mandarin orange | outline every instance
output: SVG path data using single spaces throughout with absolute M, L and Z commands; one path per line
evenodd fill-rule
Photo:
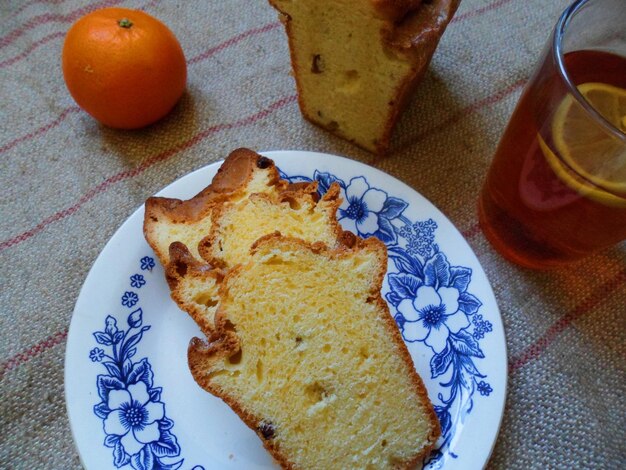
M 187 74 L 185 57 L 182 49 L 174 34 L 159 20 L 141 11 L 122 8 L 104 8 L 81 17 L 70 29 L 65 39 L 62 55 L 63 75 L 69 92 L 80 107 L 106 126 L 123 129 L 133 129 L 143 127 L 153 123 L 166 115 L 178 101 L 185 90 Z

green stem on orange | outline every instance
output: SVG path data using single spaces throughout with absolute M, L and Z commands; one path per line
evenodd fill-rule
M 118 25 L 123 28 L 129 29 L 130 28 L 134 25 L 133 24 L 128 18 L 123 18 L 118 21 Z

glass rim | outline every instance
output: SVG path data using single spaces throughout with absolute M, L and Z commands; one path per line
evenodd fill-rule
M 554 31 L 552 43 L 552 54 L 560 74 L 567 87 L 569 92 L 586 111 L 612 135 L 626 143 L 626 134 L 616 127 L 599 113 L 586 99 L 580 92 L 574 83 L 568 71 L 564 61 L 564 55 L 562 45 L 562 41 L 571 20 L 585 5 L 594 0 L 575 0 L 569 7 L 564 10 L 556 24 Z

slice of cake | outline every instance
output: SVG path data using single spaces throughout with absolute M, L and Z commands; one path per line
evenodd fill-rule
M 312 243 L 320 242 L 332 247 L 336 244 L 342 230 L 336 218 L 336 213 L 341 202 L 339 185 L 334 182 L 320 200 L 317 194 L 317 182 L 296 188 L 290 187 L 280 192 L 251 194 L 248 198 L 223 204 L 214 210 L 212 227 L 208 237 L 201 241 L 199 248 L 200 255 L 213 265 L 229 268 L 247 260 L 254 242 L 263 236 L 276 232 Z
M 254 193 L 243 199 L 229 200 L 214 206 L 209 234 L 199 245 L 200 254 L 208 263 L 197 260 L 182 242 L 173 242 L 169 249 L 169 262 L 166 267 L 166 278 L 171 291 L 171 296 L 178 306 L 192 317 L 209 338 L 213 333 L 213 318 L 220 300 L 218 290 L 225 271 L 248 260 L 251 248 L 256 240 L 268 234 L 279 233 L 332 247 L 341 242 L 342 230 L 336 218 L 336 212 L 341 202 L 339 195 L 340 187 L 334 182 L 321 199 L 317 195 L 317 183 L 289 185 L 281 192 Z
M 209 186 L 193 198 L 185 201 L 163 198 L 149 198 L 146 202 L 144 225 L 145 236 L 163 264 L 172 299 L 189 314 L 210 338 L 213 330 L 213 319 L 219 300 L 218 290 L 224 271 L 248 259 L 252 244 L 260 237 L 276 232 L 335 247 L 342 232 L 335 215 L 341 202 L 339 197 L 340 189 L 337 183 L 332 184 L 326 193 L 320 198 L 317 192 L 317 182 L 291 184 L 281 179 L 273 161 L 247 149 L 239 149 L 230 154 Z
M 209 185 L 194 197 L 188 200 L 154 197 L 148 198 L 145 204 L 144 231 L 145 238 L 165 267 L 169 262 L 169 247 L 174 241 L 182 242 L 197 259 L 201 259 L 198 252 L 198 243 L 209 234 L 212 225 L 211 218 L 212 209 L 227 200 L 232 201 L 240 200 L 254 193 L 281 191 L 288 187 L 288 183 L 280 179 L 279 173 L 273 161 L 248 149 L 240 148 L 230 153 Z
M 381 154 L 387 151 L 393 128 L 413 88 L 424 74 L 441 36 L 456 10 L 460 0 L 349 0 L 345 1 L 327 0 L 268 0 L 279 11 L 287 33 L 301 112 L 310 121 L 372 152 Z
M 267 449 L 284 468 L 322 469 L 335 468 L 408 468 L 422 459 L 432 448 L 440 432 L 438 421 L 397 327 L 380 292 L 386 268 L 387 258 L 385 244 L 374 238 L 362 240 L 347 232 L 342 238 L 343 244 L 334 249 L 275 234 L 262 238 L 254 245 L 250 259 L 227 273 L 220 289 L 220 303 L 215 317 L 216 329 L 210 344 L 197 339 L 190 344 L 188 359 L 193 376 L 200 386 L 224 400 L 258 435 Z

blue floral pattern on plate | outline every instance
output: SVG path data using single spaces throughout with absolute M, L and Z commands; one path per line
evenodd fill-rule
M 150 326 L 143 324 L 143 311 L 141 307 L 132 311 L 125 319 L 129 329 L 125 330 L 118 327 L 118 319 L 109 314 L 105 319 L 103 331 L 97 331 L 93 333 L 96 342 L 105 348 L 95 347 L 89 353 L 90 361 L 104 365 L 107 373 L 98 375 L 96 384 L 100 401 L 93 409 L 95 415 L 102 420 L 105 437 L 104 446 L 112 448 L 113 465 L 118 468 L 129 465 L 136 470 L 174 470 L 180 467 L 184 461 L 168 462 L 180 454 L 180 447 L 172 430 L 174 422 L 166 416 L 165 404 L 161 399 L 162 388 L 154 386 L 154 374 L 150 363 L 146 357 L 135 362 L 139 344 Z M 124 307 L 133 308 L 139 301 L 139 297 L 135 292 L 125 291 L 121 298 L 121 303 Z M 139 288 L 146 284 L 144 275 L 135 274 L 130 277 L 131 287 Z M 155 261 L 150 257 L 143 257 L 141 261 L 141 270 L 151 270 Z
M 291 182 L 317 181 L 320 195 L 324 194 L 333 182 L 339 184 L 343 201 L 338 211 L 338 218 L 344 228 L 366 238 L 374 235 L 386 243 L 390 262 L 386 279 L 388 287 L 385 297 L 406 343 L 422 342 L 433 352 L 430 361 L 430 378 L 444 380 L 438 384 L 445 390 L 439 393 L 433 403 L 442 428 L 442 436 L 436 449 L 424 463 L 426 468 L 437 468 L 447 451 L 452 458 L 458 457 L 448 450 L 455 431 L 456 417 L 471 413 L 476 389 L 481 396 L 487 397 L 494 390 L 475 364 L 475 359 L 485 358 L 479 343 L 492 329 L 492 324 L 477 313 L 482 305 L 481 301 L 469 291 L 473 269 L 452 264 L 436 243 L 437 224 L 434 220 L 412 221 L 403 215 L 408 203 L 370 184 L 363 176 L 353 177 L 347 182 L 329 173 L 315 171 L 313 177 L 280 175 Z
M 440 468 L 445 455 L 457 458 L 449 449 L 457 422 L 472 411 L 476 390 L 481 397 L 488 397 L 494 390 L 476 365 L 475 360 L 485 358 L 479 342 L 492 330 L 492 323 L 478 313 L 483 303 L 471 293 L 472 268 L 454 265 L 436 243 L 437 224 L 433 219 L 411 221 L 404 214 L 407 202 L 371 185 L 364 176 L 357 176 L 345 181 L 329 173 L 315 170 L 312 177 L 280 175 L 291 182 L 317 181 L 320 195 L 324 194 L 333 182 L 339 184 L 343 201 L 337 215 L 342 226 L 364 238 L 375 236 L 387 244 L 389 260 L 385 297 L 406 343 L 423 343 L 432 353 L 429 366 L 431 379 L 438 379 L 441 390 L 432 400 L 442 428 L 442 436 L 435 451 L 426 459 L 425 468 Z M 107 315 L 104 321 L 104 330 L 92 333 L 97 345 L 90 350 L 88 360 L 105 367 L 106 372 L 97 376 L 97 390 L 100 401 L 93 408 L 93 412 L 102 422 L 105 446 L 112 449 L 113 464 L 118 468 L 129 466 L 136 470 L 175 469 L 182 467 L 181 449 L 173 432 L 174 421 L 166 416 L 166 404 L 161 400 L 162 388 L 154 386 L 154 373 L 148 358 L 135 359 L 141 340 L 150 327 L 144 324 L 139 295 L 134 290 L 126 290 L 120 297 L 121 306 L 132 311 L 119 316 Z M 141 290 L 147 283 L 145 275 L 152 272 L 156 262 L 150 255 L 139 259 L 139 267 L 144 274 L 134 273 L 129 277 L 131 289 Z M 124 316 L 128 327 L 125 331 L 118 325 L 118 320 Z M 202 466 L 196 465 L 193 470 L 202 470 Z

